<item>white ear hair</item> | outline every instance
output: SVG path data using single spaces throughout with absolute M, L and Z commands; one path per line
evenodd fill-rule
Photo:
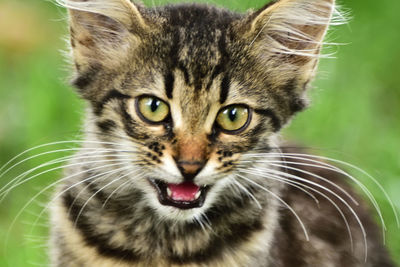
M 320 57 L 320 49 L 323 44 L 323 40 L 329 26 L 334 25 L 341 24 L 345 22 L 342 15 L 335 9 L 335 0 L 280 0 L 259 13 L 252 22 L 251 29 L 257 33 L 252 42 L 261 41 L 256 38 L 262 38 L 265 43 L 268 44 L 270 52 L 275 53 L 313 57 Z
M 136 27 L 144 27 L 145 25 L 144 21 L 137 7 L 133 3 L 128 0 L 56 0 L 58 4 L 62 6 L 71 10 L 81 11 L 93 13 L 105 16 L 110 18 L 118 22 L 127 27 L 135 26 Z
M 56 0 L 57 3 L 69 10 L 71 40 L 72 54 L 75 62 L 81 71 L 86 71 L 96 65 L 102 65 L 111 68 L 120 64 L 122 58 L 124 58 L 130 49 L 134 49 L 138 44 L 140 39 L 138 34 L 148 29 L 142 16 L 137 6 L 128 0 Z

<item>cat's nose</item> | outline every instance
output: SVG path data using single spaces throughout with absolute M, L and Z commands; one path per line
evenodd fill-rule
M 177 161 L 177 166 L 181 173 L 185 181 L 192 181 L 201 170 L 204 167 L 205 163 L 201 161 L 187 161 L 179 160 L 181 161 Z
M 182 132 L 180 137 L 179 135 L 179 140 L 176 146 L 176 153 L 174 157 L 176 164 L 182 175 L 185 181 L 192 181 L 196 176 L 202 169 L 206 163 L 207 145 L 207 140 L 205 136 L 198 135 L 194 136 L 183 133 Z

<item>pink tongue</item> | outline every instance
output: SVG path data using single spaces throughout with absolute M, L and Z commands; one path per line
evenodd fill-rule
M 196 195 L 200 189 L 200 187 L 195 184 L 191 182 L 183 182 L 185 183 L 177 184 L 168 184 L 168 187 L 172 194 L 171 197 L 173 200 L 182 201 L 194 201 Z

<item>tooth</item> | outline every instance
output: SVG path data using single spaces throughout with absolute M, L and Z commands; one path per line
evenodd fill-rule
M 197 200 L 199 198 L 201 194 L 201 190 L 200 190 L 196 193 L 195 198 Z
M 172 192 L 169 188 L 168 186 L 167 189 L 167 195 L 170 197 L 172 197 Z

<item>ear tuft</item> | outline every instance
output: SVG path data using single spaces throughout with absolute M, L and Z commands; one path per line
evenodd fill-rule
M 246 43 L 247 48 L 246 51 L 259 60 L 263 69 L 268 70 L 268 75 L 269 79 L 274 80 L 275 87 L 283 87 L 291 80 L 296 81 L 294 86 L 291 90 L 302 96 L 315 75 L 324 42 L 324 38 L 330 25 L 344 23 L 343 17 L 335 17 L 336 12 L 335 7 L 335 0 L 280 0 L 272 2 L 261 9 L 248 15 L 242 22 L 236 25 L 239 38 Z
M 103 66 L 107 68 L 111 68 L 120 63 L 122 58 L 126 57 L 126 53 L 137 45 L 141 33 L 145 31 L 146 25 L 144 20 L 136 5 L 127 0 L 57 0 L 58 3 L 69 10 L 71 42 L 73 56 L 78 73 L 84 73 L 91 69 Z
M 252 45 L 257 42 L 262 47 L 262 43 L 269 47 L 265 51 L 275 54 L 280 54 L 307 57 L 319 57 L 321 47 L 323 44 L 323 40 L 328 28 L 332 24 L 339 24 L 344 21 L 333 16 L 337 13 L 335 9 L 335 0 L 281 0 L 270 3 L 260 10 L 250 15 L 250 25 L 248 29 L 247 35 L 250 39 Z
M 71 12 L 78 11 L 93 13 L 107 17 L 116 21 L 120 23 L 125 26 L 129 30 L 139 29 L 145 27 L 144 21 L 136 5 L 128 0 L 56 0 L 62 7 L 68 8 Z

